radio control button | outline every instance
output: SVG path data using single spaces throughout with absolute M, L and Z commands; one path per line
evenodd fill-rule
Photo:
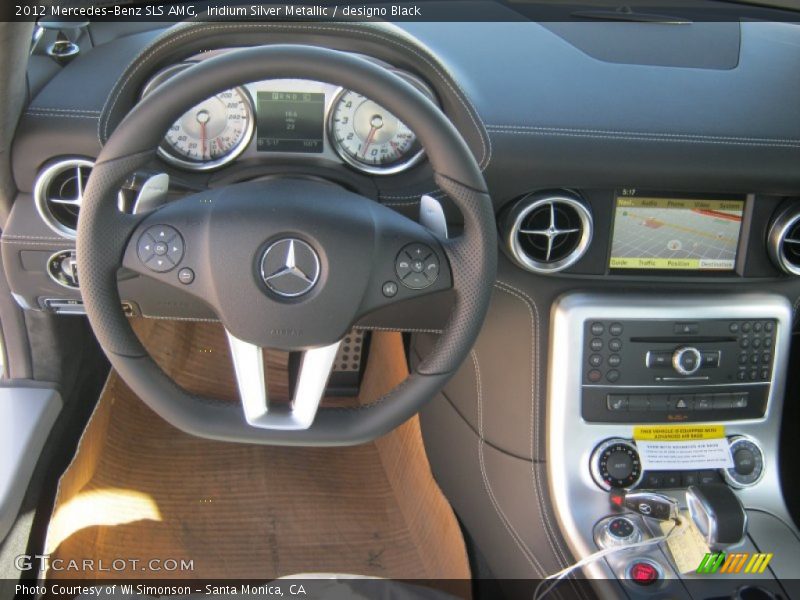
M 731 406 L 733 408 L 746 408 L 748 404 L 748 392 L 743 392 L 741 393 L 735 393 L 732 395 Z
M 676 395 L 670 395 L 667 403 L 669 411 L 680 410 L 692 410 L 694 402 L 693 396 L 689 394 L 678 394 Z
M 732 396 L 729 394 L 715 394 L 712 398 L 712 405 L 715 410 L 726 409 L 730 409 L 732 406 Z
M 676 334 L 695 334 L 699 332 L 699 324 L 695 322 L 690 323 L 675 323 L 673 327 L 673 332 Z
M 607 381 L 611 383 L 615 383 L 619 380 L 621 375 L 619 371 L 615 370 L 610 370 L 606 375 L 606 377 Z
M 590 346 L 589 344 L 590 349 L 594 352 L 598 352 L 603 349 L 603 343 L 602 339 L 598 338 L 593 338 L 590 342 Z
M 701 367 L 702 357 L 700 353 L 695 347 L 682 347 L 675 351 L 672 357 L 672 364 L 675 371 L 682 375 L 692 375 Z
M 672 353 L 668 352 L 649 351 L 646 356 L 646 366 L 649 368 L 663 368 L 671 366 L 672 357 Z
M 622 348 L 622 341 L 616 338 L 615 339 L 611 339 L 608 344 L 608 347 L 610 351 L 615 352 L 619 352 Z
M 591 324 L 590 329 L 592 335 L 596 336 L 600 336 L 605 332 L 605 328 L 602 322 L 595 322 Z
M 753 332 L 759 333 L 762 329 L 762 324 L 759 322 L 755 322 L 753 325 Z
M 745 337 L 743 337 L 740 341 L 740 347 L 744 349 L 745 349 L 749 348 L 750 344 L 750 342 L 749 338 Z
M 740 330 L 740 326 L 738 322 L 731 322 L 729 326 L 729 331 L 732 333 L 738 333 Z
M 608 357 L 608 365 L 611 367 L 616 367 L 620 366 L 621 362 L 621 358 L 618 354 L 614 354 Z
M 589 371 L 587 375 L 587 379 L 592 383 L 598 383 L 602 378 L 602 373 L 598 370 L 594 369 L 590 371 Z
M 741 326 L 741 330 L 743 333 L 747 333 L 751 331 L 752 325 L 748 322 L 743 322 Z
M 712 398 L 710 394 L 699 394 L 695 396 L 694 409 L 697 410 L 712 410 L 713 406 Z
M 714 351 L 710 352 L 702 352 L 702 366 L 705 368 L 715 368 L 719 367 L 720 363 L 720 351 Z
M 623 332 L 623 325 L 620 323 L 612 323 L 609 327 L 609 334 L 614 337 L 619 337 Z
M 772 332 L 774 329 L 774 322 L 770 321 L 767 321 L 764 325 L 764 331 L 768 333 Z
M 624 411 L 628 409 L 628 396 L 624 395 L 610 394 L 607 397 L 607 406 L 608 410 L 613 411 Z
M 603 362 L 603 358 L 601 355 L 597 354 L 592 354 L 589 358 L 589 364 L 593 367 L 597 367 L 601 366 Z
M 649 395 L 649 411 L 668 411 L 668 396 L 664 395 Z

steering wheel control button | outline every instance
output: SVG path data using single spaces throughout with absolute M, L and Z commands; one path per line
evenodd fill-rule
M 182 284 L 187 285 L 191 284 L 194 281 L 195 275 L 192 269 L 188 268 L 182 268 L 178 273 L 178 279 Z
M 386 281 L 382 287 L 382 291 L 383 295 L 389 298 L 393 297 L 397 294 L 398 290 L 398 285 L 393 281 Z
M 171 270 L 183 259 L 184 247 L 183 241 L 178 231 L 170 226 L 162 225 L 150 226 L 139 238 L 137 246 L 138 258 L 151 270 L 157 272 L 166 272 Z
M 319 257 L 316 252 L 308 243 L 296 238 L 284 238 L 273 243 L 265 250 L 261 260 L 261 275 L 264 282 L 271 291 L 284 298 L 291 298 L 303 295 L 311 291 L 315 286 L 319 279 L 321 267 Z
M 395 266 L 395 271 L 402 284 L 410 289 L 419 290 L 426 288 L 435 282 L 438 277 L 440 267 L 438 258 L 434 251 L 425 244 L 416 243 L 405 246 L 396 257 Z

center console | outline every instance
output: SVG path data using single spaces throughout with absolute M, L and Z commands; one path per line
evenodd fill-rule
M 645 515 L 611 509 L 609 490 L 656 491 L 674 498 L 686 510 L 686 488 L 700 484 L 728 485 L 745 508 L 749 524 L 747 534 L 735 551 L 769 552 L 780 558 L 758 576 L 767 590 L 781 592 L 777 579 L 791 580 L 800 557 L 800 542 L 781 495 L 778 470 L 778 441 L 791 332 L 792 307 L 783 297 L 763 294 L 664 297 L 573 293 L 561 297 L 553 307 L 548 392 L 548 483 L 561 527 L 575 557 L 582 558 L 606 547 L 621 546 L 623 550 L 587 567 L 589 577 L 617 579 L 627 596 L 644 596 L 705 597 L 698 586 L 711 580 L 735 593 L 737 581 L 723 575 L 680 573 L 672 556 L 661 546 L 626 550 L 625 546 L 661 533 L 656 522 Z M 676 431 L 709 429 L 719 433 L 718 446 L 731 454 L 727 468 L 706 468 L 701 462 L 667 469 L 647 469 L 635 432 L 661 425 L 681 425 Z M 647 572 L 653 577 L 644 585 L 636 579 Z

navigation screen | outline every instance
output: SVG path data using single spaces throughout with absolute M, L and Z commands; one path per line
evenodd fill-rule
M 744 208 L 744 199 L 720 199 L 637 195 L 633 196 L 617 195 L 610 262 L 611 269 L 670 270 L 698 270 L 729 271 L 734 269 Z
M 279 92 L 257 92 L 257 151 L 274 152 L 288 152 L 319 153 L 323 152 L 324 107 L 325 93 Z

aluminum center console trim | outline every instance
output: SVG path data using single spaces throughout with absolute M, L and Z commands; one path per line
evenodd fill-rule
M 729 296 L 697 296 L 603 295 L 576 293 L 561 296 L 552 308 L 548 381 L 547 429 L 548 475 L 549 489 L 560 528 L 574 556 L 580 559 L 597 550 L 592 534 L 596 523 L 611 512 L 607 494 L 594 483 L 590 469 L 590 458 L 595 447 L 604 440 L 612 437 L 633 438 L 633 424 L 587 423 L 581 416 L 582 363 L 576 350 L 583 348 L 585 320 L 667 319 L 672 320 L 732 319 L 737 320 L 773 318 L 777 320 L 773 369 L 767 409 L 763 418 L 725 423 L 727 435 L 743 434 L 759 439 L 764 455 L 764 476 L 758 484 L 736 492 L 745 507 L 763 510 L 791 523 L 780 489 L 777 458 L 780 423 L 791 333 L 792 307 L 783 296 L 756 294 Z M 586 576 L 600 578 L 614 577 L 606 563 L 600 561 L 585 568 Z

